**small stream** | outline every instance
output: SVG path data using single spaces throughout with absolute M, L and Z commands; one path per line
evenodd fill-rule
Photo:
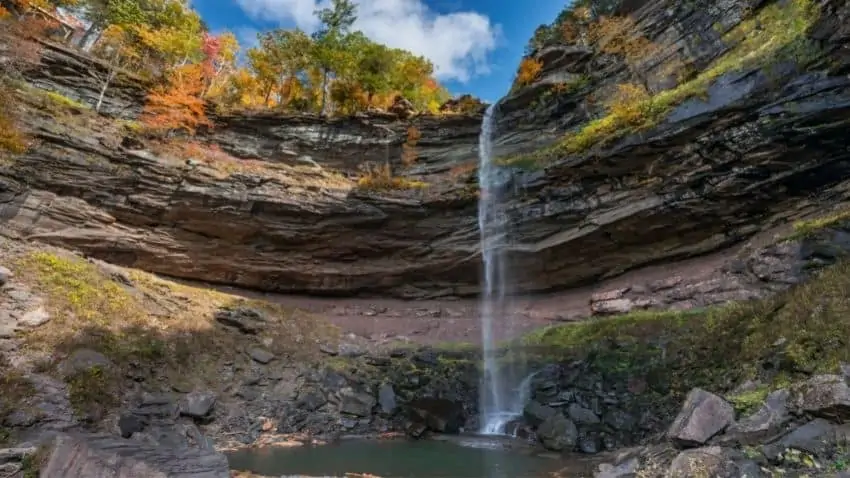
M 319 477 L 341 477 L 348 473 L 368 473 L 384 478 L 500 478 L 549 477 L 553 472 L 561 470 L 561 477 L 578 478 L 591 476 L 599 460 L 591 461 L 582 457 L 566 461 L 559 457 L 539 454 L 527 446 L 511 447 L 508 441 L 497 438 L 473 436 L 414 441 L 400 440 L 383 441 L 369 440 L 346 440 L 330 445 L 281 448 L 275 447 L 239 450 L 228 454 L 231 469 L 271 476 L 289 475 Z

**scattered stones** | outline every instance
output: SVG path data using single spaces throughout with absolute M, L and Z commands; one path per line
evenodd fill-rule
M 731 478 L 756 478 L 762 475 L 759 465 L 753 461 L 745 458 L 741 453 L 734 450 L 722 448 L 718 446 L 698 448 L 683 451 L 674 458 L 666 474 L 666 478 L 685 478 L 704 477 Z
M 254 310 L 241 307 L 230 309 L 221 309 L 215 313 L 215 319 L 220 323 L 224 325 L 233 327 L 245 334 L 256 335 L 265 328 L 265 320 L 261 314 Z
M 537 434 L 543 445 L 549 450 L 558 451 L 570 450 L 576 445 L 578 438 L 578 431 L 574 423 L 559 412 L 544 421 L 537 430 Z
M 733 406 L 716 395 L 696 387 L 688 395 L 682 409 L 668 431 L 668 437 L 680 446 L 685 447 L 698 446 L 706 443 L 713 437 L 724 430 L 733 422 L 735 415 Z
M 202 419 L 209 415 L 212 411 L 217 399 L 215 392 L 205 391 L 193 391 L 182 398 L 179 404 L 179 410 L 181 415 L 197 419 Z
M 269 351 L 263 348 L 259 347 L 249 347 L 247 350 L 248 355 L 255 361 L 262 364 L 267 364 L 271 362 L 275 357 L 275 355 Z
M 594 478 L 630 478 L 634 477 L 638 470 L 640 465 L 640 460 L 636 457 L 631 457 L 616 465 L 608 464 L 600 464 L 597 473 L 594 474 Z

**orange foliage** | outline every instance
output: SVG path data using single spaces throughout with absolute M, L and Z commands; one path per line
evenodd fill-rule
M 596 45 L 603 53 L 615 55 L 622 55 L 627 61 L 632 63 L 657 53 L 660 47 L 645 37 L 629 35 L 629 32 L 635 31 L 635 21 L 630 17 L 600 16 L 596 21 L 588 25 L 587 34 L 589 43 Z
M 141 120 L 145 126 L 154 131 L 184 130 L 192 135 L 199 126 L 213 126 L 205 114 L 205 103 L 201 96 L 205 86 L 205 82 L 202 65 L 195 64 L 175 68 L 168 76 L 167 86 L 155 88 L 148 96 Z
M 416 150 L 416 146 L 421 136 L 420 130 L 414 126 L 410 126 L 407 131 L 407 140 L 402 146 L 402 163 L 407 166 L 413 165 L 418 156 Z
M 5 151 L 18 154 L 26 152 L 27 148 L 27 142 L 25 136 L 19 131 L 8 113 L 4 111 L 0 111 L 0 151 Z
M 533 82 L 539 74 L 542 68 L 542 63 L 538 60 L 530 58 L 524 58 L 520 64 L 516 79 L 516 83 L 521 86 L 527 85 Z
M 6 8 L 1 5 L 0 6 L 0 20 L 4 20 L 11 16 L 11 14 Z

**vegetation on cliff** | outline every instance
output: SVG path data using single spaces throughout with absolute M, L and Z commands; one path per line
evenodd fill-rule
M 472 107 L 465 102 L 445 106 L 450 94 L 434 78 L 434 66 L 430 61 L 406 51 L 375 43 L 351 28 L 356 16 L 356 5 L 348 0 L 335 0 L 330 7 L 316 12 L 322 28 L 311 36 L 300 30 L 277 29 L 259 34 L 259 44 L 240 55 L 240 46 L 232 33 L 210 34 L 196 11 L 176 0 L 8 0 L 0 16 L 4 31 L 4 42 L 13 43 L 16 54 L 38 50 L 35 40 L 48 39 L 71 42 L 67 25 L 61 23 L 55 8 L 61 7 L 88 19 L 92 25 L 77 41 L 78 45 L 102 60 L 106 72 L 101 80 L 101 97 L 94 109 L 98 111 L 118 73 L 130 71 L 149 79 L 152 86 L 142 122 L 153 130 L 181 129 L 191 133 L 195 128 L 209 124 L 205 114 L 210 104 L 219 110 L 272 108 L 280 110 L 345 115 L 372 108 L 385 109 L 395 106 L 435 113 Z M 3 78 L 12 76 L 4 59 Z M 4 138 L 3 143 L 20 143 L 16 137 Z M 26 59 L 30 65 L 39 58 L 37 54 Z M 7 111 L 0 118 L 8 124 L 10 115 Z M 24 49 L 22 40 L 31 40 Z M 14 144 L 7 149 L 21 150 Z
M 816 373 L 839 373 L 841 363 L 850 363 L 850 306 L 846 298 L 850 292 L 850 263 L 843 262 L 822 271 L 810 281 L 765 300 L 746 302 L 731 302 L 726 306 L 701 310 L 652 312 L 648 311 L 551 327 L 533 332 L 521 340 L 535 355 L 554 361 L 586 360 L 595 371 L 618 383 L 629 383 L 680 399 L 694 386 L 719 391 L 731 391 L 748 380 L 762 384 L 757 394 Z M 751 391 L 739 397 L 732 393 L 731 399 L 745 408 L 752 400 Z
M 601 53 L 619 56 L 628 67 L 634 82 L 616 85 L 616 93 L 603 101 L 605 108 L 601 116 L 566 133 L 561 141 L 546 149 L 502 160 L 507 164 L 539 164 L 565 154 L 576 154 L 636 132 L 648 129 L 662 122 L 675 107 L 692 98 L 705 98 L 710 87 L 722 76 L 732 72 L 753 69 L 769 70 L 773 64 L 789 61 L 804 65 L 816 56 L 817 46 L 808 36 L 809 29 L 820 17 L 820 8 L 812 0 L 790 0 L 786 2 L 773 2 L 756 11 L 729 31 L 722 34 L 721 40 L 730 48 L 704 69 L 690 76 L 685 65 L 676 61 L 666 67 L 677 78 L 676 87 L 653 92 L 646 84 L 637 65 L 659 53 L 660 47 L 638 33 L 633 20 L 627 16 L 613 16 L 601 13 L 607 8 L 594 9 L 580 1 L 569 7 L 552 26 L 539 31 L 532 40 L 531 51 L 553 43 L 580 44 Z M 529 75 L 529 64 L 537 60 L 529 57 L 523 61 L 516 80 L 518 87 L 530 83 L 537 74 Z

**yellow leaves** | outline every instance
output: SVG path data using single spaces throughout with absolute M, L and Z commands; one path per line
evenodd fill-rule
M 10 18 L 11 14 L 8 10 L 1 5 L 0 6 L 0 20 L 4 20 Z
M 542 63 L 538 60 L 531 58 L 524 58 L 520 64 L 515 83 L 520 86 L 524 86 L 529 84 L 536 80 L 542 68 Z
M 606 102 L 606 106 L 609 114 L 619 117 L 623 125 L 637 125 L 642 123 L 645 119 L 651 96 L 644 86 L 635 84 L 619 84 L 616 91 Z

